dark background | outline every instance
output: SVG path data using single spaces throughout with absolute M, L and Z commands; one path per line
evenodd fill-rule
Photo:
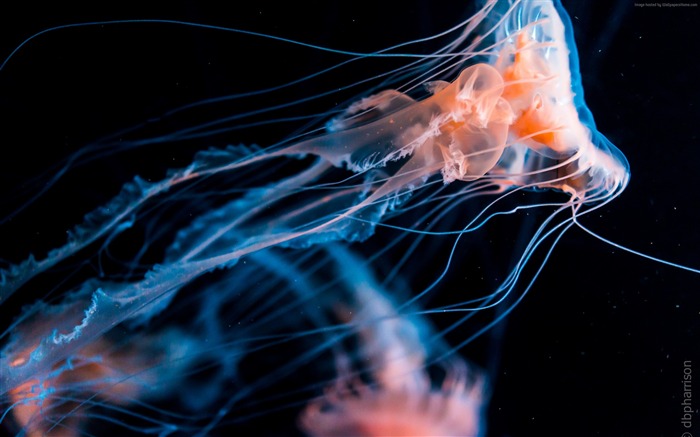
M 616 249 L 574 229 L 563 239 L 532 291 L 508 320 L 501 342 L 501 358 L 488 412 L 488 436 L 576 435 L 617 436 L 679 436 L 684 430 L 681 425 L 682 362 L 693 359 L 693 371 L 700 363 L 697 349 L 700 314 L 700 276 Z M 2 145 L 0 184 L 3 217 L 17 208 L 29 193 L 36 192 L 52 163 L 104 135 L 157 116 L 172 108 L 207 97 L 222 95 L 319 69 L 314 63 L 333 62 L 332 55 L 317 62 L 314 52 L 278 50 L 284 45 L 241 45 L 245 38 L 220 32 L 151 24 L 125 25 L 62 30 L 42 35 L 22 48 L 0 74 Z M 564 1 L 571 16 L 578 47 L 586 99 L 600 130 L 629 158 L 632 174 L 630 185 L 619 199 L 583 221 L 593 231 L 622 245 L 665 260 L 698 268 L 700 197 L 698 193 L 700 68 L 697 32 L 700 7 L 641 7 L 629 0 L 587 2 Z M 294 3 L 280 7 L 270 2 L 234 6 L 232 13 L 212 2 L 172 1 L 167 6 L 120 3 L 5 6 L 0 14 L 0 58 L 4 58 L 27 37 L 52 26 L 89 21 L 147 18 L 184 20 L 251 30 L 343 49 L 367 51 L 434 33 L 467 17 L 473 9 L 456 2 L 385 2 L 316 6 Z M 135 174 L 156 177 L 166 168 L 186 165 L 194 147 L 174 148 L 165 144 L 134 155 L 123 153 L 84 168 L 61 188 L 61 196 L 4 224 L 0 244 L 5 258 L 16 262 L 29 252 L 45 250 L 64 241 L 64 230 L 111 196 Z M 265 143 L 266 139 L 237 135 L 235 141 Z M 696 415 L 692 432 L 700 436 L 700 416 Z M 177 116 L 161 128 L 167 130 L 177 126 Z M 215 107 L 217 117 L 235 108 Z M 194 111 L 193 119 L 210 115 Z M 319 92 L 309 84 L 308 93 Z

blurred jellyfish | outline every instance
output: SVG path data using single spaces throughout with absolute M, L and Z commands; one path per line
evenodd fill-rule
M 179 373 L 188 361 L 186 354 L 194 350 L 188 343 L 187 335 L 181 332 L 167 332 L 155 337 L 147 337 L 134 344 L 116 346 L 103 339 L 99 339 L 64 361 L 55 364 L 51 372 L 44 376 L 27 381 L 9 391 L 10 409 L 17 424 L 30 436 L 52 435 L 63 436 L 79 435 L 91 413 L 99 405 L 109 405 L 115 412 L 122 406 L 128 406 L 146 399 L 157 399 L 174 394 Z M 33 357 L 18 357 L 12 366 L 21 366 L 24 361 Z
M 354 295 L 353 310 L 345 309 L 343 313 L 348 314 L 357 330 L 360 346 L 357 359 L 366 363 L 371 382 L 366 384 L 352 372 L 350 361 L 344 354 L 338 357 L 340 375 L 337 381 L 326 389 L 325 396 L 307 406 L 301 418 L 302 427 L 312 436 L 407 436 L 450 435 L 481 436 L 481 411 L 483 404 L 483 380 L 469 374 L 465 363 L 456 358 L 451 362 L 441 387 L 434 387 L 426 367 L 426 357 L 433 355 L 443 346 L 427 342 L 427 326 L 417 314 L 407 316 L 397 313 L 389 298 L 381 293 L 379 286 L 360 261 L 347 251 L 334 247 L 329 250 L 340 266 L 338 274 L 344 284 Z
M 24 308 L 2 335 L 0 390 L 5 412 L 1 419 L 30 434 L 78 435 L 85 428 L 84 419 L 122 425 L 126 432 L 161 434 L 212 434 L 218 427 L 239 425 L 251 418 L 286 409 L 302 410 L 301 427 L 311 435 L 379 435 L 386 432 L 482 434 L 483 379 L 473 376 L 456 352 L 503 318 L 528 290 L 561 235 L 575 223 L 575 218 L 615 198 L 626 186 L 630 173 L 624 156 L 597 131 L 584 102 L 570 22 L 558 1 L 487 1 L 471 18 L 437 36 L 451 39 L 430 56 L 410 53 L 419 40 L 367 54 L 305 46 L 347 58 L 326 71 L 248 95 L 256 96 L 295 86 L 350 63 L 394 59 L 405 61 L 399 68 L 355 83 L 376 82 L 368 92 L 341 111 L 297 119 L 314 121 L 304 131 L 269 146 L 238 145 L 198 152 L 192 163 L 153 183 L 136 177 L 110 203 L 96 209 L 69 233 L 68 241 L 43 257 L 31 257 L 0 270 L 0 298 L 4 305 L 44 275 L 80 265 L 78 259 L 99 260 L 99 275 L 71 287 L 53 284 L 62 293 Z M 507 254 L 491 289 L 445 290 L 450 269 L 479 247 L 475 236 L 499 217 L 537 209 L 549 211 L 544 221 L 518 234 L 519 244 L 500 234 L 488 237 Z M 128 132 L 134 139 L 116 143 L 125 149 L 204 138 L 219 133 L 218 120 L 138 139 L 138 127 Z M 274 117 L 262 123 L 255 118 L 309 100 L 305 99 L 229 117 L 239 128 L 274 125 Z M 120 240 L 142 238 L 128 261 L 117 262 L 113 272 L 100 264 Z M 103 139 L 70 158 L 66 167 L 108 154 L 116 145 Z M 457 314 L 457 318 L 435 329 L 421 329 L 428 314 Z M 442 385 L 427 369 L 438 362 L 445 367 Z M 553 201 L 527 195 L 546 189 L 558 192 Z M 458 333 L 456 347 L 433 346 Z M 337 304 L 353 310 L 339 322 Z M 395 420 L 400 413 L 417 420 L 416 424 Z M 188 386 L 187 395 L 171 393 L 178 386 Z M 352 244 L 358 258 L 341 246 Z M 278 44 L 302 44 L 276 38 Z M 326 396 L 310 402 L 326 387 Z M 386 295 L 404 292 L 403 299 Z

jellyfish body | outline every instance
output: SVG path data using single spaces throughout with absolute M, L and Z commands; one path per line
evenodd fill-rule
M 371 383 L 365 383 L 350 370 L 349 359 L 343 355 L 338 356 L 339 379 L 328 387 L 322 397 L 310 403 L 300 417 L 301 425 L 311 436 L 388 436 L 460 435 L 471 436 L 482 435 L 481 411 L 485 397 L 483 379 L 469 373 L 466 363 L 457 358 L 446 364 L 446 375 L 441 386 L 435 387 L 426 369 L 427 358 L 445 345 L 427 343 L 427 326 L 420 316 L 400 314 L 387 296 L 381 293 L 378 283 L 354 255 L 338 247 L 331 247 L 330 253 L 340 266 L 339 276 L 352 295 L 354 303 L 351 312 L 346 309 L 342 313 L 350 314 L 360 340 L 359 359 L 368 363 L 366 372 L 370 374 Z
M 164 332 L 156 337 L 145 338 L 137 344 L 116 346 L 100 338 L 62 362 L 56 363 L 50 373 L 24 383 L 9 392 L 12 415 L 17 423 L 29 436 L 57 435 L 64 436 L 80 435 L 91 408 L 102 403 L 110 404 L 116 408 L 151 398 L 161 398 L 175 393 L 176 375 L 182 371 L 187 362 L 186 354 L 195 348 L 189 343 L 187 335 L 181 332 Z M 14 365 L 20 366 L 22 361 L 15 361 Z
M 431 407 L 413 433 L 423 432 L 433 424 L 440 432 L 478 433 L 479 390 L 467 384 L 464 371 L 449 371 L 442 389 L 436 389 L 425 371 L 428 341 L 417 335 L 402 338 L 393 331 L 415 329 L 417 322 L 400 314 L 440 286 L 440 278 L 414 293 L 404 304 L 389 304 L 376 291 L 385 285 L 367 287 L 369 275 L 357 266 L 353 281 L 343 279 L 359 313 L 323 334 L 333 324 L 327 312 L 339 292 L 325 286 L 338 280 L 318 269 L 332 264 L 371 265 L 386 272 L 389 279 L 403 276 L 408 257 L 439 222 L 458 217 L 459 226 L 444 233 L 461 238 L 509 210 L 496 210 L 511 193 L 532 189 L 559 189 L 565 198 L 536 231 L 496 291 L 473 299 L 459 298 L 447 308 L 472 313 L 497 306 L 515 289 L 527 262 L 546 239 L 564 232 L 583 208 L 612 200 L 625 188 L 630 174 L 624 156 L 597 131 L 583 100 L 570 24 L 558 2 L 515 1 L 486 3 L 442 49 L 393 75 L 414 71 L 427 92 L 419 97 L 413 83 L 365 96 L 325 123 L 325 133 L 311 132 L 265 148 L 241 145 L 199 152 L 189 166 L 173 171 L 157 183 L 135 178 L 107 205 L 97 209 L 69 234 L 68 242 L 38 261 L 33 257 L 0 271 L 0 297 L 4 303 L 34 277 L 76 257 L 99 240 L 106 247 L 125 230 L 139 225 L 161 228 L 162 258 L 138 269 L 140 254 L 123 275 L 90 279 L 51 303 L 39 302 L 26 309 L 3 335 L 1 393 L 7 399 L 6 412 L 31 434 L 54 430 L 46 421 L 65 424 L 71 413 L 102 402 L 125 406 L 158 397 L 145 394 L 151 377 L 182 384 L 196 354 L 211 368 L 210 381 L 197 386 L 212 399 L 226 397 L 222 387 L 237 391 L 212 418 L 187 420 L 171 415 L 131 429 L 141 432 L 210 432 L 244 398 L 275 383 L 275 377 L 240 388 L 218 383 L 238 376 L 239 360 L 261 349 L 267 351 L 279 340 L 306 348 L 299 358 L 275 373 L 280 380 L 318 356 L 344 356 L 330 352 L 350 335 L 358 335 L 374 386 L 350 381 L 346 371 L 337 382 L 316 384 L 335 390 L 350 383 L 352 394 L 339 394 L 308 407 L 301 423 L 313 435 L 323 435 L 333 429 L 377 435 L 397 424 L 367 428 L 374 419 L 384 424 L 400 410 L 416 413 L 412 395 Z M 303 320 L 289 321 L 259 316 L 270 324 L 252 323 L 245 329 L 221 329 L 230 322 L 223 310 L 233 307 L 253 308 L 250 301 L 268 308 L 275 301 L 284 309 L 304 310 Z M 388 226 L 404 233 L 360 262 L 342 248 L 323 249 L 330 244 L 363 243 L 376 233 L 378 226 Z M 165 198 L 197 213 L 186 220 L 168 222 L 157 211 Z M 113 352 L 143 329 L 152 335 L 118 364 L 112 364 Z M 213 190 L 208 181 L 223 181 L 222 199 L 203 210 L 193 205 L 198 194 L 205 197 Z M 182 348 L 167 348 L 175 329 L 154 329 L 160 320 L 203 335 L 183 335 Z M 70 400 L 50 401 L 58 389 L 74 394 L 95 391 L 72 410 Z M 96 360 L 111 364 L 90 364 L 92 373 L 80 374 L 65 363 Z M 186 308 L 189 298 L 202 316 L 180 319 L 170 315 Z M 464 212 L 464 205 L 475 198 L 490 202 L 476 213 Z M 441 81 L 440 73 L 461 70 L 453 81 Z M 392 53 L 391 49 L 355 58 L 370 59 Z M 448 410 L 444 423 L 436 423 L 436 410 Z M 59 417 L 47 416 L 40 403 L 60 412 Z M 493 323 L 465 336 L 463 346 Z M 127 374 L 149 376 L 139 384 Z M 176 142 L 184 134 L 174 133 L 164 137 Z M 385 416 L 370 416 L 386 404 Z M 304 339 L 322 337 L 315 347 Z M 404 254 L 398 248 L 405 241 L 409 248 Z M 442 331 L 454 331 L 464 320 Z M 409 223 L 388 223 L 406 217 Z M 567 210 L 572 215 L 555 222 Z M 202 408 L 195 401 L 186 408 Z M 157 137 L 140 143 L 164 141 Z M 170 371 L 150 372 L 161 367 Z

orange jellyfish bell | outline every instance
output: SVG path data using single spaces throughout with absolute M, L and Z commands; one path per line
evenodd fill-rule
M 629 165 L 621 152 L 597 131 L 591 115 L 584 102 L 575 44 L 569 19 L 558 1 L 513 1 L 501 3 L 517 9 L 514 13 L 504 16 L 504 24 L 498 28 L 496 38 L 503 42 L 494 65 L 502 75 L 504 82 L 503 98 L 508 102 L 515 115 L 509 131 L 509 146 L 512 150 L 513 160 L 501 162 L 501 170 L 514 176 L 520 173 L 519 184 L 532 183 L 530 177 L 542 172 L 535 168 L 550 161 L 558 169 L 549 180 L 539 177 L 533 179 L 545 186 L 562 189 L 583 200 L 595 201 L 615 196 L 624 189 L 629 179 Z M 528 156 L 533 152 L 548 159 L 532 160 L 528 163 Z

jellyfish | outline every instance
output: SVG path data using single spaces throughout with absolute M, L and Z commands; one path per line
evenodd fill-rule
M 4 221 L 15 220 L 43 200 L 72 168 L 150 147 L 227 138 L 228 145 L 197 151 L 189 164 L 169 170 L 159 178 L 134 176 L 111 200 L 91 212 L 69 231 L 66 243 L 6 265 L 0 271 L 0 301 L 6 306 L 44 286 L 35 302 L 18 310 L 2 335 L 0 391 L 6 412 L 1 419 L 31 434 L 77 435 L 86 427 L 80 417 L 119 425 L 133 433 L 204 435 L 282 410 L 303 409 L 302 429 L 319 436 L 346 422 L 345 432 L 356 432 L 381 405 L 391 417 L 396 410 L 415 412 L 416 404 L 395 402 L 409 393 L 436 409 L 449 408 L 443 424 L 429 408 L 421 427 L 477 434 L 482 395 L 458 352 L 506 317 L 531 287 L 561 237 L 579 218 L 618 197 L 629 181 L 629 166 L 622 153 L 598 131 L 585 104 L 570 22 L 559 1 L 486 1 L 472 16 L 439 34 L 368 52 L 343 50 L 235 29 L 218 30 L 282 46 L 326 53 L 341 60 L 317 72 L 269 87 L 191 104 L 162 114 L 165 126 L 145 123 L 92 142 L 70 157 Z M 288 114 L 302 106 L 332 95 L 331 91 L 289 101 L 277 101 L 277 97 L 340 70 L 377 62 L 398 63 L 382 73 L 333 86 L 343 92 L 365 86 L 366 90 L 340 108 L 317 114 Z M 507 252 L 494 277 L 466 289 L 446 285 L 450 275 L 475 275 L 468 261 L 476 251 Z M 276 103 L 212 120 L 172 128 L 184 113 L 230 101 L 269 100 Z M 546 210 L 543 221 L 509 228 L 516 236 L 491 235 L 492 247 L 476 243 L 499 220 Z M 232 138 L 241 131 L 280 130 L 294 121 L 306 124 L 270 144 L 238 143 Z M 416 329 L 422 319 L 441 314 L 449 321 L 425 334 L 402 338 L 391 331 Z M 348 341 L 360 350 L 366 380 L 354 380 L 358 365 L 347 358 Z M 338 321 L 332 302 L 349 296 L 354 313 Z M 216 30 L 214 26 L 149 19 L 145 24 Z M 433 363 L 445 363 L 442 390 L 428 370 Z M 51 30 L 135 24 L 131 21 L 62 26 Z M 271 393 L 298 371 L 308 381 Z M 445 41 L 431 54 L 416 53 L 418 45 L 430 41 Z M 426 345 L 457 336 L 453 346 L 427 352 Z M 266 369 L 265 378 L 249 377 L 255 368 Z M 309 404 L 324 389 L 335 394 Z M 401 301 L 386 294 L 405 292 Z M 13 68 L 11 56 L 0 71 Z M 282 362 L 270 369 L 269 357 Z M 307 369 L 317 365 L 317 380 Z
M 482 409 L 485 395 L 483 379 L 478 376 L 471 378 L 467 364 L 454 356 L 447 367 L 442 387 L 434 388 L 427 370 L 426 362 L 428 357 L 437 353 L 444 345 L 427 342 L 429 328 L 418 313 L 400 314 L 395 311 L 396 305 L 385 295 L 363 262 L 343 248 L 330 246 L 329 253 L 342 268 L 338 275 L 353 297 L 353 312 L 347 308 L 339 309 L 340 315 L 345 314 L 357 328 L 356 332 L 361 344 L 355 360 L 363 360 L 368 363 L 366 373 L 371 374 L 372 384 L 364 383 L 351 369 L 353 359 L 340 352 L 337 357 L 339 378 L 325 390 L 324 396 L 308 404 L 301 417 L 302 426 L 311 436 L 340 435 L 354 436 L 413 435 L 483 435 Z
M 77 435 L 82 428 L 87 412 L 96 405 L 107 402 L 116 410 L 119 406 L 130 405 L 140 399 L 157 398 L 173 394 L 178 373 L 188 361 L 185 354 L 193 348 L 184 332 L 162 332 L 156 337 L 147 337 L 137 344 L 115 344 L 104 339 L 97 340 L 62 362 L 56 364 L 50 373 L 37 379 L 30 380 L 13 389 L 8 393 L 13 417 L 20 428 L 29 436 L 50 435 Z M 20 366 L 22 361 L 33 357 L 20 357 L 11 365 Z M 163 365 L 163 358 L 168 356 L 167 363 L 172 365 Z

